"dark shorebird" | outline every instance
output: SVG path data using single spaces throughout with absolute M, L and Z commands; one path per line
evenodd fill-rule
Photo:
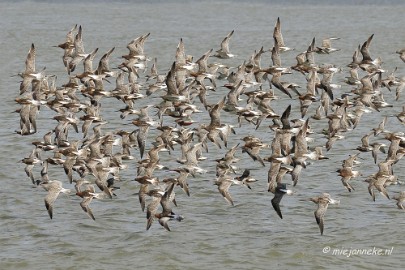
M 181 215 L 180 215 L 172 213 L 173 214 L 168 214 L 164 216 L 160 215 L 158 216 L 160 225 L 164 227 L 167 231 L 171 231 L 168 225 L 168 222 L 174 220 L 179 221 L 179 222 L 183 220 L 185 218 Z
M 278 183 L 276 188 L 275 191 L 273 199 L 271 201 L 273 207 L 276 212 L 281 219 L 283 218 L 282 215 L 280 207 L 280 204 L 281 200 L 285 194 L 290 195 L 292 195 L 294 191 L 287 189 L 287 185 L 282 183 Z
M 250 185 L 249 184 L 253 183 L 258 181 L 258 180 L 250 176 L 250 171 L 249 169 L 245 169 L 242 175 L 240 176 L 235 177 L 234 179 L 240 183 L 240 185 L 244 185 L 248 187 L 250 189 L 252 189 Z

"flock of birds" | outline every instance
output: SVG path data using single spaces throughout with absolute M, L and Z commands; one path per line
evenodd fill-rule
M 296 56 L 297 63 L 289 67 L 282 65 L 281 55 L 294 53 L 294 49 L 287 47 L 282 36 L 279 17 L 273 31 L 274 45 L 269 51 L 262 48 L 254 52 L 251 57 L 236 67 L 229 67 L 225 60 L 234 57 L 229 46 L 234 30 L 225 37 L 217 51 L 209 50 L 197 60 L 186 54 L 183 39 L 178 43 L 174 61 L 166 74 L 158 73 L 156 57 L 150 69 L 147 64 L 151 59 L 145 54 L 144 45 L 150 34 L 140 36 L 127 43 L 128 54 L 122 56 L 122 63 L 116 67 L 110 67 L 109 61 L 114 52 L 114 47 L 101 57 L 96 68 L 92 66 L 99 48 L 89 52 L 83 48 L 83 27 L 75 25 L 68 33 L 65 42 L 56 46 L 63 49 L 63 61 L 69 80 L 58 87 L 56 75 L 48 75 L 45 68 L 38 70 L 36 66 L 36 47 L 32 44 L 25 62 L 25 70 L 17 75 L 22 78 L 19 95 L 15 100 L 20 106 L 16 111 L 20 117 L 20 128 L 17 133 L 24 136 L 37 133 L 37 115 L 46 106 L 53 114 L 54 126 L 39 140 L 32 141 L 34 148 L 21 162 L 25 164 L 25 173 L 35 186 L 41 186 L 46 190 L 45 205 L 51 219 L 54 215 L 54 204 L 60 193 L 72 193 L 67 184 L 74 185 L 75 195 L 81 198 L 80 206 L 92 220 L 96 217 L 89 205 L 95 199 L 108 201 L 119 195 L 120 171 L 127 169 L 129 164 L 136 164 L 137 174 L 134 180 L 139 183 L 138 196 L 142 212 L 146 210 L 146 229 L 150 228 L 155 219 L 168 231 L 170 221 L 181 221 L 185 217 L 175 213 L 177 188 L 188 196 L 192 196 L 190 178 L 207 173 L 208 166 L 216 167 L 215 183 L 219 192 L 230 205 L 234 205 L 229 189 L 234 185 L 250 188 L 256 181 L 249 168 L 240 169 L 237 151 L 268 169 L 267 190 L 275 195 L 270 202 L 279 217 L 283 218 L 280 203 L 284 195 L 294 195 L 293 191 L 286 186 L 286 174 L 291 176 L 293 186 L 299 185 L 301 171 L 311 164 L 328 159 L 324 152 L 330 150 L 336 141 L 344 139 L 346 133 L 360 125 L 362 114 L 379 112 L 392 105 L 384 100 L 383 94 L 396 92 L 396 102 L 400 99 L 401 90 L 405 87 L 405 80 L 383 70 L 381 58 L 371 56 L 369 49 L 372 43 L 373 35 L 355 49 L 352 62 L 347 65 L 351 70 L 344 83 L 352 89 L 342 94 L 335 93 L 343 86 L 333 82 L 333 75 L 343 69 L 330 64 L 317 64 L 314 55 L 329 54 L 340 51 L 332 46 L 335 37 L 324 39 L 321 46 L 316 46 L 315 37 L 306 50 Z M 363 174 L 356 170 L 359 155 L 364 152 L 371 152 L 370 158 L 378 165 L 378 171 L 366 177 L 369 194 L 376 200 L 376 191 L 388 199 L 396 199 L 398 207 L 404 209 L 405 191 L 391 197 L 386 189 L 392 184 L 402 184 L 392 170 L 405 154 L 405 136 L 403 132 L 390 132 L 385 128 L 386 118 L 361 139 L 361 145 L 344 161 L 338 172 L 344 188 L 349 192 L 356 190 L 349 181 Z M 119 111 L 123 129 L 107 130 L 108 122 L 103 119 L 102 109 L 105 99 L 112 99 L 123 106 Z M 315 218 L 322 235 L 324 228 L 324 216 L 329 204 L 340 203 L 326 192 L 307 200 L 317 203 Z M 299 100 L 301 118 L 290 119 L 291 104 L 280 113 L 272 109 L 271 102 L 281 97 Z M 321 131 L 327 139 L 326 145 L 308 146 L 313 142 L 310 122 L 324 120 L 326 127 Z M 236 129 L 243 126 L 253 129 L 250 135 L 240 138 L 242 142 L 232 146 L 228 145 L 229 136 L 237 137 Z M 228 150 L 222 158 L 213 161 L 203 155 L 212 147 Z M 54 180 L 47 174 L 50 166 L 63 169 L 67 179 Z M 282 80 L 286 73 L 306 78 L 306 86 Z M 254 129 L 267 129 L 273 140 L 266 141 L 254 136 Z M 169 156 L 178 166 L 161 165 L 159 154 L 167 151 Z M 208 103 L 207 96 L 210 91 L 224 92 L 223 98 L 214 103 Z M 271 53 L 272 66 L 261 67 L 261 55 Z M 399 124 L 405 125 L 405 107 L 395 115 Z M 208 114 L 211 122 L 194 121 L 198 114 Z M 234 123 L 224 123 L 222 114 L 235 119 Z M 34 166 L 40 166 L 40 178 L 35 175 Z M 405 63 L 405 49 L 397 52 Z M 157 177 L 156 171 L 163 171 L 167 177 Z M 380 151 L 387 154 L 385 158 L 377 157 Z M 270 155 L 264 157 L 261 150 L 270 151 Z M 313 105 L 315 114 L 307 115 Z M 139 106 L 146 98 L 149 105 Z M 106 87 L 106 82 L 114 86 L 113 90 Z M 157 110 L 156 115 L 150 116 L 150 110 Z M 211 61 L 212 57 L 222 62 Z M 151 130 L 158 135 L 151 136 Z M 115 79 L 115 85 L 109 82 Z M 218 86 L 219 81 L 226 82 Z

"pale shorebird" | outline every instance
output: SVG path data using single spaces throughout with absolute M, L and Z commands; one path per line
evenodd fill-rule
M 386 115 L 380 123 L 379 123 L 378 127 L 372 129 L 374 134 L 374 136 L 378 136 L 379 134 L 388 132 L 385 128 L 386 123 L 388 118 L 387 117 Z
M 229 43 L 230 39 L 234 32 L 234 30 L 233 30 L 229 33 L 228 33 L 221 43 L 221 48 L 215 52 L 217 53 L 211 56 L 219 58 L 224 59 L 228 59 L 237 56 L 231 53 L 230 52 L 229 47 Z
M 113 47 L 103 55 L 99 62 L 98 66 L 95 72 L 96 75 L 101 75 L 105 74 L 109 76 L 113 76 L 115 73 L 111 71 L 110 65 L 109 64 L 109 60 L 111 55 L 115 48 L 116 47 Z
M 69 61 L 72 59 L 74 52 L 75 48 L 74 44 L 75 36 L 75 32 L 77 29 L 78 24 L 75 24 L 68 32 L 66 35 L 65 40 L 63 43 L 61 43 L 53 47 L 58 47 L 64 50 L 64 54 L 62 59 L 65 67 L 67 68 L 68 66 Z
M 386 159 L 387 161 L 392 160 L 398 161 L 397 155 L 404 147 L 400 145 L 405 141 L 405 137 L 403 133 L 401 132 L 390 132 L 385 135 L 385 139 L 389 140 L 390 142 Z
M 395 115 L 395 116 L 401 124 L 405 125 L 405 105 L 402 106 L 402 111 Z
M 332 199 L 329 193 L 324 193 L 317 197 L 310 198 L 310 200 L 318 205 L 317 209 L 314 213 L 316 221 L 319 227 L 321 235 L 323 235 L 324 227 L 324 216 L 328 207 L 329 204 L 338 204 L 341 202 L 338 200 Z
M 32 171 L 35 165 L 36 164 L 40 163 L 42 164 L 43 163 L 41 159 L 40 154 L 41 149 L 37 148 L 34 148 L 31 152 L 29 156 L 22 159 L 20 162 L 24 163 L 26 165 L 24 169 L 24 172 L 25 170 L 27 176 L 31 179 L 32 183 L 35 184 L 35 179 Z
M 179 168 L 171 170 L 177 172 L 179 175 L 175 178 L 176 182 L 176 184 L 180 186 L 187 195 L 188 196 L 190 196 L 189 185 L 187 181 L 187 179 L 190 174 L 189 170 L 186 168 Z
M 342 167 L 354 167 L 354 166 L 359 164 L 360 163 L 357 159 L 360 153 L 357 153 L 353 155 L 349 155 L 349 157 L 347 159 L 343 160 L 342 165 Z
M 230 188 L 232 184 L 239 184 L 234 178 L 228 175 L 223 175 L 221 176 L 220 176 L 215 180 L 214 185 L 216 185 L 218 186 L 218 190 L 223 197 L 230 205 L 234 206 L 234 203 L 231 196 L 229 192 L 229 188 Z
M 135 178 L 135 181 L 139 182 L 141 184 L 139 188 L 138 197 L 141 207 L 142 211 L 146 210 L 145 209 L 146 201 L 146 197 L 148 194 L 150 185 L 156 186 L 159 184 L 159 180 L 157 177 L 145 175 L 143 176 L 139 176 Z
M 32 144 L 34 144 L 36 147 L 41 149 L 45 151 L 48 151 L 56 149 L 57 147 L 52 140 L 52 138 L 53 130 L 52 130 L 48 132 L 43 136 L 43 141 L 33 141 Z
M 148 195 L 152 197 L 152 202 L 148 204 L 147 209 L 147 217 L 146 215 L 147 220 L 147 224 L 146 229 L 149 230 L 155 218 L 156 213 L 157 215 L 158 208 L 160 204 L 162 198 L 165 193 L 164 191 L 158 188 L 159 189 L 154 189 L 149 191 L 147 194 Z
M 303 155 L 305 156 L 312 160 L 318 160 L 329 159 L 329 157 L 323 155 L 322 151 L 322 147 L 318 146 L 319 147 L 315 147 L 314 151 L 308 153 Z
M 382 79 L 381 80 L 381 85 L 385 87 L 390 91 L 391 91 L 391 87 L 396 86 L 398 86 L 400 83 L 400 79 L 395 76 L 395 72 L 396 72 L 398 68 L 396 66 L 394 69 L 386 78 Z
M 259 154 L 261 149 L 269 146 L 266 144 L 261 142 L 261 140 L 255 137 L 247 136 L 242 139 L 245 143 L 246 144 L 241 147 L 242 149 L 242 153 L 247 153 L 254 161 L 258 161 L 264 167 L 265 165 L 263 160 Z
M 175 58 L 176 66 L 176 70 L 182 72 L 188 71 L 192 71 L 195 67 L 197 64 L 193 62 L 193 58 L 191 55 L 187 55 L 185 51 L 185 46 L 182 38 L 181 38 L 178 45 L 177 45 Z
M 358 73 L 358 67 L 354 67 L 356 68 L 351 68 L 349 72 L 350 74 L 350 76 L 345 77 L 345 83 L 347 83 L 349 85 L 355 85 L 353 86 L 361 85 L 361 82 Z
M 147 33 L 147 34 L 137 37 L 127 44 L 127 48 L 130 52 L 126 55 L 122 55 L 121 57 L 125 59 L 123 63 L 122 63 L 117 67 L 121 69 L 121 70 L 130 71 L 135 72 L 133 73 L 138 74 L 138 70 L 145 70 L 147 66 L 146 63 L 150 60 L 146 55 L 144 51 L 144 46 L 145 42 L 150 35 L 150 33 Z
M 359 55 L 360 53 L 360 44 L 354 52 L 352 58 L 352 62 L 347 65 L 349 67 L 353 69 L 355 69 L 359 68 L 359 65 L 361 62 Z
M 174 220 L 181 222 L 184 218 L 182 215 L 175 214 L 172 210 L 172 205 L 173 203 L 176 207 L 178 205 L 177 204 L 175 200 L 175 194 L 173 190 L 175 185 L 175 183 L 169 183 L 165 189 L 165 191 L 160 201 L 160 203 L 162 207 L 162 212 L 160 213 L 155 214 L 155 217 L 159 219 L 159 221 L 160 225 L 164 227 L 167 231 L 171 231 L 168 225 L 168 222 Z
M 299 131 L 298 134 L 295 135 L 295 139 L 293 145 L 293 151 L 292 164 L 294 168 L 293 169 L 291 173 L 293 184 L 295 187 L 297 184 L 299 179 L 299 175 L 300 175 L 303 168 L 306 168 L 307 163 L 306 161 L 307 157 L 306 156 L 308 153 L 307 134 L 309 129 L 308 122 L 309 124 L 309 119 L 307 119 L 302 126 Z
M 374 35 L 373 33 L 363 44 L 360 49 L 362 56 L 361 64 L 368 63 L 372 62 L 373 60 L 370 55 L 369 48 Z
M 292 50 L 294 50 L 295 49 L 286 46 L 281 32 L 281 25 L 280 18 L 278 17 L 275 25 L 273 33 L 273 37 L 275 44 L 277 44 L 280 51 L 280 52 L 284 52 Z
M 396 89 L 396 101 L 399 100 L 400 96 L 400 95 L 402 91 L 405 87 L 405 76 L 402 76 L 399 81 L 399 83 Z
M 316 71 L 311 71 L 308 75 L 307 84 L 306 88 L 307 90 L 305 94 L 299 95 L 301 118 L 304 118 L 307 112 L 310 105 L 314 102 L 319 101 L 319 99 L 316 94 L 316 79 L 317 75 Z
M 81 26 L 80 25 L 78 31 L 75 36 L 74 41 L 74 52 L 73 52 L 71 60 L 69 61 L 67 65 L 68 73 L 69 74 L 75 70 L 76 66 L 88 56 L 89 55 L 84 52 L 84 45 L 82 37 L 82 31 L 83 31 Z
M 399 50 L 397 50 L 396 53 L 399 54 L 400 59 L 404 62 L 405 62 L 405 48 Z
M 325 109 L 321 103 L 317 108 L 314 114 L 310 116 L 312 117 L 310 118 L 317 120 L 321 120 L 325 118 Z
M 378 189 L 376 190 L 382 195 L 388 199 L 390 199 L 390 198 L 386 189 L 386 182 L 390 180 L 389 179 L 390 177 L 386 175 L 375 175 L 371 177 L 364 180 L 364 181 L 369 183 L 368 189 L 369 193 L 372 197 L 373 201 L 376 199 L 374 189 Z
M 78 196 L 82 198 L 83 199 L 80 205 L 83 210 L 91 219 L 95 220 L 95 218 L 91 209 L 89 206 L 93 198 L 100 198 L 100 194 L 102 193 L 97 193 L 96 194 L 94 185 L 87 185 L 85 190 L 81 191 L 77 191 L 76 194 Z
M 393 199 L 397 201 L 397 203 L 396 204 L 399 209 L 401 209 L 405 210 L 405 208 L 403 204 L 405 201 L 405 191 L 401 191 L 398 195 L 393 196 Z
M 291 69 L 295 70 L 303 74 L 307 73 L 312 70 L 316 70 L 316 66 L 312 63 L 310 61 L 307 57 L 309 54 L 307 51 L 299 53 L 296 57 L 296 64 L 292 66 L 291 65 Z
M 362 152 L 367 152 L 372 150 L 372 148 L 369 143 L 369 139 L 373 132 L 371 132 L 365 135 L 361 138 L 361 146 L 359 146 L 355 149 Z
M 254 129 L 258 129 L 259 128 L 261 123 L 264 119 L 271 118 L 278 118 L 280 117 L 273 109 L 270 105 L 270 102 L 275 99 L 277 99 L 277 98 L 273 96 L 274 97 L 267 96 L 263 96 L 258 98 L 259 100 L 257 105 L 257 109 L 261 112 L 261 114 L 258 118 L 256 122 L 256 128 Z M 255 103 L 257 102 L 255 101 L 254 101 Z
M 152 197 L 152 201 L 147 207 L 147 225 L 146 229 L 149 230 L 153 222 L 157 218 L 159 221 L 160 225 L 164 227 L 168 231 L 170 231 L 168 224 L 169 221 L 174 220 L 181 221 L 185 218 L 183 216 L 175 214 L 172 210 L 171 204 L 174 203 L 176 206 L 173 189 L 176 183 L 168 183 L 167 187 L 164 189 L 157 188 L 148 192 L 148 195 Z M 159 203 L 162 207 L 162 212 L 158 213 Z
M 239 162 L 238 161 L 241 159 L 235 157 L 236 150 L 237 150 L 240 144 L 238 143 L 228 150 L 224 157 L 220 158 L 221 159 L 216 159 L 217 164 L 216 169 L 216 176 L 218 176 L 226 174 L 230 172 L 236 173 L 236 166 L 232 164 Z
M 285 81 L 281 81 L 281 77 L 282 73 L 280 72 L 275 72 L 272 77 L 271 81 L 270 81 L 272 85 L 287 95 L 292 99 L 292 95 L 291 95 L 290 91 L 293 91 L 296 95 L 300 96 L 300 94 L 297 89 L 297 88 L 301 87 L 298 84 Z
M 383 153 L 385 153 L 385 147 L 388 146 L 383 143 L 375 142 L 371 144 L 370 144 L 372 148 L 371 153 L 372 151 L 372 156 L 374 160 L 374 163 L 377 164 L 378 152 L 381 151 Z
M 341 176 L 341 180 L 345 188 L 350 192 L 355 190 L 351 184 L 349 182 L 351 179 L 359 176 L 362 175 L 359 171 L 356 171 L 352 169 L 352 167 L 347 166 L 344 166 L 336 171 L 339 172 L 339 176 Z
M 23 80 L 20 84 L 20 95 L 26 92 L 28 89 L 31 83 L 34 78 L 31 74 L 35 74 L 35 64 L 36 52 L 35 45 L 32 43 L 25 61 L 25 71 L 18 74 Z
M 331 45 L 331 41 L 334 40 L 338 40 L 341 38 L 337 37 L 329 37 L 331 38 L 326 38 L 322 40 L 322 44 L 320 47 L 316 47 L 316 53 L 321 54 L 329 54 L 340 50 L 341 49 L 333 48 Z
M 53 180 L 52 181 L 40 183 L 41 186 L 48 192 L 44 200 L 46 208 L 51 219 L 53 218 L 53 207 L 54 203 L 61 192 L 66 194 L 70 194 L 71 190 L 70 189 L 66 189 L 62 187 L 62 181 Z

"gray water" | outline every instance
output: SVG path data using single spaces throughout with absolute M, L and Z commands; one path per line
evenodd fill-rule
M 139 268 L 162 269 L 289 269 L 297 267 L 308 269 L 339 269 L 345 266 L 355 269 L 388 269 L 403 266 L 405 250 L 403 232 L 405 212 L 396 208 L 394 200 L 388 200 L 378 194 L 374 203 L 368 193 L 364 177 L 378 171 L 369 153 L 361 153 L 362 163 L 358 168 L 364 175 L 351 181 L 356 191 L 350 193 L 344 188 L 336 172 L 342 160 L 355 153 L 361 137 L 380 122 L 383 116 L 400 113 L 405 96 L 395 102 L 395 93 L 384 89 L 384 97 L 394 107 L 364 115 L 358 127 L 345 133 L 346 139 L 337 142 L 327 154 L 329 160 L 315 162 L 303 171 L 293 196 L 284 197 L 281 204 L 284 219 L 278 217 L 271 205 L 272 194 L 266 191 L 268 164 L 265 168 L 238 150 L 239 168 L 252 168 L 252 175 L 259 180 L 250 190 L 234 185 L 230 190 L 236 206 L 232 207 L 225 202 L 213 184 L 215 177 L 215 159 L 223 156 L 227 150 L 209 143 L 208 159 L 200 164 L 208 173 L 189 179 L 191 197 L 187 197 L 180 189 L 176 191 L 178 206 L 175 211 L 184 215 L 185 221 L 171 223 L 172 232 L 166 232 L 156 221 L 147 232 L 145 214 L 141 211 L 136 194 L 139 185 L 132 181 L 136 175 L 136 161 L 128 162 L 128 169 L 121 172 L 120 189 L 113 200 L 93 201 L 91 206 L 97 221 L 90 220 L 79 206 L 80 198 L 61 195 L 55 204 L 53 221 L 49 218 L 42 200 L 47 193 L 41 188 L 34 188 L 24 172 L 24 165 L 17 162 L 29 154 L 33 146 L 30 141 L 38 140 L 55 125 L 54 112 L 43 107 L 38 119 L 39 133 L 21 137 L 13 132 L 19 128 L 19 115 L 12 112 L 19 107 L 14 101 L 19 91 L 18 77 L 10 77 L 23 70 L 25 57 L 32 42 L 37 48 L 36 64 L 38 69 L 46 66 L 46 73 L 58 75 L 58 86 L 68 81 L 62 62 L 62 49 L 51 47 L 63 42 L 67 31 L 75 24 L 82 25 L 85 50 L 99 49 L 95 64 L 104 52 L 115 46 L 111 66 L 118 65 L 129 41 L 143 34 L 151 33 L 145 45 L 145 51 L 150 58 L 158 57 L 158 70 L 163 74 L 170 68 L 179 39 L 183 38 L 187 53 L 197 59 L 211 48 L 217 49 L 224 36 L 232 30 L 236 30 L 229 45 L 236 58 L 222 61 L 231 67 L 239 65 L 262 46 L 268 49 L 273 45 L 272 32 L 277 17 L 281 18 L 284 41 L 296 50 L 282 55 L 283 66 L 295 65 L 295 56 L 306 49 L 314 36 L 319 43 L 322 38 L 336 36 L 341 38 L 332 44 L 342 50 L 330 55 L 316 55 L 316 63 L 332 63 L 344 69 L 334 76 L 334 82 L 343 84 L 338 93 L 348 92 L 353 88 L 343 83 L 353 53 L 371 34 L 375 33 L 370 50 L 373 57 L 381 56 L 384 68 L 389 72 L 398 66 L 397 77 L 405 76 L 405 65 L 394 51 L 405 47 L 405 5 L 398 1 L 326 1 L 319 5 L 314 1 L 254 1 L 250 3 L 239 1 L 123 1 L 115 3 L 92 1 L 1 1 L 0 55 L 1 135 L 1 154 L 0 229 L 0 269 L 132 269 Z M 325 219 L 325 233 L 321 236 L 313 215 L 316 205 L 307 199 L 326 191 L 342 203 L 329 206 Z M 257 130 L 246 122 L 231 136 L 229 145 L 233 146 L 250 133 L 269 143 L 275 135 L 268 128 L 269 120 Z M 121 120 L 116 110 L 124 106 L 117 100 L 103 99 L 103 117 L 110 122 L 105 129 L 121 128 L 131 120 Z M 289 104 L 293 105 L 292 118 L 299 118 L 299 103 L 278 92 L 280 100 L 271 104 L 280 115 Z M 310 146 L 325 145 L 326 139 L 319 132 L 328 125 L 326 121 L 311 121 L 315 140 Z M 346 255 L 350 250 L 376 248 L 392 250 L 390 255 Z M 50 168 L 50 178 L 61 180 L 66 188 L 71 188 L 62 168 Z M 161 163 L 173 167 L 180 151 L 171 154 L 161 153 Z M 395 117 L 389 117 L 386 129 L 394 131 L 404 131 Z M 305 88 L 305 78 L 300 74 L 295 73 L 285 76 Z M 210 104 L 226 95 L 224 87 L 209 95 Z M 404 180 L 404 162 L 400 161 L 393 170 L 400 180 Z M 236 123 L 236 116 L 222 112 L 224 123 Z M 391 196 L 405 188 L 398 185 L 389 187 L 388 191 Z M 136 102 L 141 106 L 149 102 L 158 102 L 157 96 Z M 208 114 L 204 111 L 195 120 L 208 123 Z M 262 56 L 262 66 L 270 65 L 270 53 Z M 155 175 L 163 179 L 169 173 L 159 170 Z M 263 150 L 262 156 L 270 155 L 270 150 Z M 307 116 L 312 115 L 316 106 L 312 106 Z M 33 172 L 39 177 L 40 165 Z M 389 143 L 380 137 L 372 140 Z M 290 183 L 286 175 L 285 182 Z

